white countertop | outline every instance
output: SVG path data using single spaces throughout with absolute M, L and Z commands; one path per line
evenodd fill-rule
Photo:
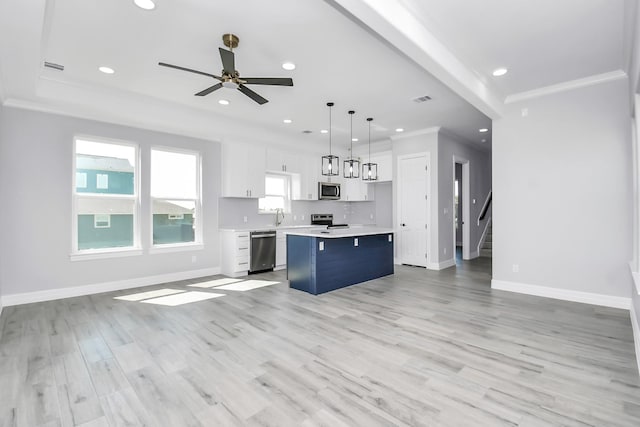
M 323 238 L 337 238 L 354 237 L 370 235 L 395 233 L 392 228 L 369 226 L 354 226 L 356 227 L 344 228 L 325 229 L 319 230 L 318 229 L 312 230 L 295 230 L 285 231 L 285 234 Z
M 268 231 L 272 230 L 289 232 L 291 230 L 318 230 L 320 229 L 325 230 L 327 226 L 321 225 L 283 225 L 277 226 L 264 226 L 241 228 L 220 228 L 219 231 L 232 232 L 259 231 Z M 349 227 L 362 229 L 361 228 L 365 227 L 369 227 L 378 228 L 372 225 L 354 224 Z

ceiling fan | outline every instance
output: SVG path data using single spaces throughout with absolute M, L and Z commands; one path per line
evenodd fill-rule
M 291 78 L 268 78 L 240 77 L 239 73 L 235 68 L 235 59 L 233 49 L 237 47 L 239 42 L 239 38 L 233 34 L 224 34 L 222 38 L 224 43 L 230 50 L 219 48 L 223 68 L 220 76 L 219 76 L 196 70 L 162 62 L 159 62 L 158 65 L 203 75 L 214 78 L 220 82 L 201 91 L 195 94 L 195 96 L 205 96 L 223 87 L 227 88 L 236 89 L 252 99 L 260 105 L 267 103 L 269 101 L 246 86 L 247 85 L 265 85 L 288 86 L 293 86 L 293 82 Z

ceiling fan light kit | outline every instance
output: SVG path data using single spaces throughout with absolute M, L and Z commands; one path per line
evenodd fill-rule
M 367 163 L 363 163 L 362 168 L 362 180 L 367 181 L 374 181 L 378 179 L 377 164 L 371 162 L 371 152 L 370 148 L 371 142 L 371 123 L 373 120 L 373 118 L 367 118 L 368 126 L 368 132 L 369 136 L 368 141 L 368 154 L 369 160 Z
M 331 132 L 332 128 L 331 123 L 331 111 L 334 104 L 333 102 L 329 102 L 326 104 L 329 108 L 329 131 L 328 129 L 329 137 L 329 155 L 322 156 L 322 167 L 321 172 L 323 176 L 335 176 L 339 175 L 339 157 L 332 155 L 331 150 Z
M 347 112 L 350 116 L 350 158 L 345 160 L 343 166 L 343 177 L 351 179 L 355 178 L 359 178 L 360 166 L 360 160 L 354 159 L 352 147 L 353 147 L 353 116 L 355 113 L 355 111 L 351 110 Z
M 202 75 L 213 78 L 219 82 L 195 94 L 195 96 L 205 96 L 223 87 L 230 89 L 238 90 L 256 102 L 261 105 L 269 101 L 245 85 L 264 85 L 287 86 L 293 86 L 293 82 L 291 78 L 257 78 L 251 77 L 245 78 L 241 78 L 239 73 L 235 68 L 235 55 L 232 50 L 237 47 L 239 43 L 239 38 L 233 34 L 223 34 L 222 38 L 224 45 L 230 49 L 219 48 L 219 51 L 223 68 L 220 76 L 188 68 L 161 62 L 158 65 Z

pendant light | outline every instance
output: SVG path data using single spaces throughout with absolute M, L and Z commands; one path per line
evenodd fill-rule
M 334 104 L 333 102 L 328 102 L 327 105 L 329 108 L 329 155 L 322 156 L 322 167 L 321 172 L 323 176 L 335 176 L 339 175 L 339 157 L 331 154 L 331 134 L 332 130 L 331 125 L 331 111 Z
M 344 178 L 359 178 L 360 165 L 360 161 L 353 158 L 353 152 L 352 148 L 353 142 L 353 115 L 356 111 L 351 110 L 347 113 L 350 115 L 351 126 L 350 137 L 350 154 L 349 159 L 344 161 L 343 168 L 343 174 Z
M 362 173 L 362 179 L 365 181 L 374 181 L 378 179 L 377 168 L 377 164 L 371 162 L 370 143 L 371 145 L 371 121 L 373 121 L 373 118 L 367 118 L 369 135 L 369 141 L 368 143 L 369 147 L 368 152 L 369 158 L 369 162 L 363 164 Z

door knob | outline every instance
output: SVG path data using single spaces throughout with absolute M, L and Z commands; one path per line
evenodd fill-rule
M 407 225 L 404 223 L 402 223 L 401 226 L 404 227 Z

